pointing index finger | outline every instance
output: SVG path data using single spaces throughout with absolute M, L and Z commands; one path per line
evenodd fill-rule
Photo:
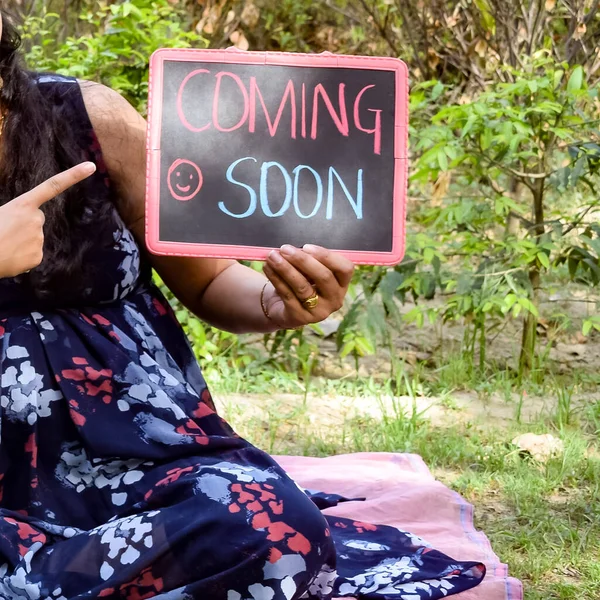
M 85 162 L 55 175 L 33 189 L 17 198 L 17 200 L 31 204 L 38 208 L 65 191 L 93 174 L 96 170 L 95 164 L 91 162 Z

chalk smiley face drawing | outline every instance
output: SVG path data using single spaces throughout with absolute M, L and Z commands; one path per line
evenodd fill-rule
M 191 161 L 184 159 L 176 159 L 169 169 L 167 177 L 169 190 L 174 199 L 185 202 L 193 199 L 199 192 L 203 184 L 203 176 L 199 167 Z

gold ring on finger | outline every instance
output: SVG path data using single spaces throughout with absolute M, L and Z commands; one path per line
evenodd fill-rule
M 302 301 L 302 304 L 304 308 L 308 310 L 312 310 L 316 308 L 318 304 L 319 300 L 319 296 L 316 292 L 308 298 Z

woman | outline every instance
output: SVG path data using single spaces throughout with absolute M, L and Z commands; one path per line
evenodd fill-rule
M 271 458 L 236 435 L 216 413 L 204 380 L 183 333 L 165 299 L 150 281 L 153 267 L 181 302 L 206 322 L 236 332 L 267 332 L 319 322 L 341 306 L 354 269 L 347 259 L 318 247 L 274 250 L 264 267 L 264 276 L 233 261 L 150 256 L 144 249 L 145 122 L 119 95 L 99 85 L 81 84 L 71 79 L 25 72 L 17 55 L 18 36 L 3 14 L 0 51 L 2 134 L 0 140 L 0 337 L 1 341 L 0 486 L 0 597 L 8 599 L 142 598 L 239 600 L 244 599 L 326 599 L 334 595 L 367 598 L 440 598 L 475 586 L 483 578 L 483 565 L 455 562 L 396 529 L 323 518 L 318 509 L 340 499 L 300 491 Z

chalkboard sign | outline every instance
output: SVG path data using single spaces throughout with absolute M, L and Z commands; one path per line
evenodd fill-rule
M 397 264 L 404 254 L 407 157 L 408 79 L 406 66 L 401 60 L 386 58 L 251 52 L 232 50 L 162 50 L 152 56 L 150 77 L 147 194 L 147 241 L 150 251 L 164 255 L 204 256 L 263 260 L 272 249 L 288 243 L 298 247 L 310 243 L 337 250 L 359 264 Z

